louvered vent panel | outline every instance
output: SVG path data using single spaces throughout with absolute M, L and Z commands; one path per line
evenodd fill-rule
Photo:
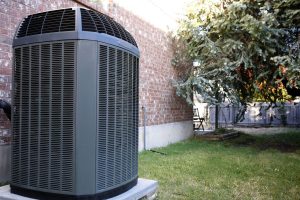
M 20 26 L 18 32 L 16 36 L 18 38 L 27 36 L 32 35 L 47 33 L 57 32 L 70 31 L 75 31 L 75 10 L 71 9 L 65 9 L 52 11 L 31 15 L 24 19 L 24 20 Z
M 39 118 L 40 120 L 39 113 L 39 100 L 40 96 L 39 92 L 40 90 L 39 85 L 40 79 L 39 81 L 40 67 L 40 45 L 36 45 L 31 47 L 30 57 L 31 61 L 29 69 L 30 77 L 29 81 L 30 89 L 29 93 L 30 93 L 30 107 L 29 121 L 30 129 L 29 136 L 30 134 L 29 143 L 29 180 L 29 185 L 33 187 L 38 187 L 38 170 L 39 162 L 38 158 L 39 154 Z
M 62 107 L 61 113 L 63 117 L 61 122 L 62 126 L 61 151 L 62 158 L 61 165 L 61 177 L 62 181 L 61 188 L 62 191 L 71 191 L 73 182 L 73 162 L 74 140 L 73 141 L 74 135 L 74 112 L 75 98 L 74 100 L 75 93 L 74 89 L 75 81 L 74 82 L 75 72 L 74 68 L 75 64 L 75 47 L 74 42 L 64 42 L 64 50 L 63 57 L 64 55 L 63 75 L 62 88 L 63 92 L 61 97 L 63 101 L 62 102 Z
M 16 35 L 17 38 L 33 35 L 40 34 L 69 31 L 75 31 L 75 10 L 71 9 L 66 9 L 51 11 L 30 15 L 26 18 L 22 22 Z M 96 32 L 101 33 L 105 33 L 109 35 L 114 36 L 130 43 L 137 47 L 136 42 L 129 32 L 124 29 L 120 24 L 115 21 L 110 17 L 104 14 L 90 10 L 87 10 L 82 8 L 80 9 L 81 19 L 82 31 Z
M 92 17 L 97 28 L 97 31 L 100 33 L 104 33 L 108 32 L 106 30 L 107 28 L 104 22 L 103 21 L 103 17 L 102 15 L 98 15 L 94 12 L 90 12 L 90 16 Z
M 129 32 L 125 30 L 126 34 L 126 36 L 130 39 L 128 39 L 130 42 L 131 43 L 136 46 L 137 46 L 137 44 L 133 37 L 132 36 Z
M 122 77 L 122 63 L 123 51 L 117 49 L 116 53 L 117 53 L 116 57 L 116 61 L 115 65 L 116 73 L 114 78 L 116 82 L 116 86 L 115 107 L 115 120 L 116 125 L 115 134 L 116 136 L 115 141 L 116 139 L 115 146 L 115 167 L 116 165 L 115 172 L 115 180 L 116 184 L 118 184 L 122 183 L 121 171 L 122 165 L 122 114 L 123 110 L 122 109 L 122 94 L 123 90 Z
M 23 37 L 27 35 L 27 29 L 30 22 L 32 16 L 28 16 L 28 17 L 24 19 L 19 28 L 17 35 L 17 37 Z
M 129 86 L 129 64 L 128 66 L 129 60 L 129 54 L 126 52 L 124 52 L 123 57 L 123 75 L 122 79 L 123 85 L 123 95 L 122 99 L 123 107 L 122 115 L 123 119 L 122 128 L 122 137 L 123 141 L 122 150 L 123 155 L 122 158 L 123 165 L 122 170 L 122 180 L 124 183 L 127 179 L 127 172 L 130 168 L 129 157 L 129 152 L 128 148 L 132 148 L 128 145 L 129 135 L 130 134 L 127 134 L 129 130 L 128 123 L 130 119 L 128 119 L 128 112 L 129 104 L 128 100 Z
M 132 148 L 134 144 L 133 143 L 134 125 L 133 110 L 134 112 L 133 91 L 133 69 L 132 71 L 133 65 L 133 57 L 130 53 L 129 55 L 128 69 L 128 73 L 129 78 L 128 85 L 129 88 L 128 93 L 128 133 L 127 131 L 128 137 L 128 166 L 130 166 L 130 167 L 127 171 L 127 179 L 129 179 L 132 175 L 132 169 L 131 165 L 133 161 L 132 154 L 133 150 Z
M 29 111 L 30 111 L 29 107 L 30 99 L 29 100 L 30 94 L 29 87 L 30 79 L 29 74 L 30 76 L 30 49 L 29 47 L 25 47 L 23 48 L 22 48 L 21 79 L 21 89 L 20 94 L 21 92 L 21 97 L 20 102 L 21 106 L 19 107 L 21 111 L 20 122 L 21 120 L 20 137 L 20 141 L 21 145 L 20 152 L 21 156 L 20 161 L 20 183 L 23 185 L 29 185 L 29 159 L 30 139 L 30 125 L 29 127 L 30 118 L 29 120 L 30 115 Z M 17 104 L 16 107 L 18 107 Z
M 101 13 L 90 10 L 83 9 L 79 9 L 81 10 L 82 30 L 85 31 L 95 32 L 104 33 L 114 36 L 130 43 L 137 47 L 137 45 L 135 41 L 128 31 L 126 31 L 120 24 L 116 22 L 110 17 Z
M 133 74 L 133 83 L 134 81 L 133 88 L 133 93 L 134 111 L 134 134 L 133 132 L 134 137 L 134 141 L 133 147 L 134 145 L 133 158 L 133 165 L 132 163 L 133 169 L 133 174 L 138 174 L 138 164 L 137 166 L 138 160 L 138 129 L 139 123 L 138 125 L 139 119 L 138 115 L 139 111 L 139 83 L 138 79 L 139 81 L 138 75 L 139 77 L 139 59 L 136 57 L 134 57 Z
M 137 130 L 138 116 L 138 70 L 138 59 L 130 53 L 110 47 L 99 45 L 99 86 L 98 125 L 97 180 L 97 190 L 100 191 L 114 186 L 123 184 L 137 176 L 137 142 L 138 134 Z
M 12 183 L 17 184 L 56 191 L 73 192 L 73 177 L 74 127 L 74 96 L 75 50 L 75 42 L 60 42 L 58 43 L 33 45 L 15 48 L 14 86 L 14 101 L 15 111 L 13 117 L 13 157 L 12 155 L 13 168 Z
M 93 19 L 88 11 L 84 9 L 81 9 L 81 13 L 82 25 L 82 29 L 85 31 L 97 32 L 97 29 L 95 24 L 93 20 Z
M 21 146 L 20 148 L 21 140 L 20 142 L 21 136 L 21 117 L 20 119 L 21 113 L 21 106 L 16 106 L 14 109 L 13 116 L 14 122 L 13 131 L 13 135 L 12 144 L 14 148 L 12 148 L 12 166 L 13 166 L 11 175 L 11 179 L 15 181 L 16 183 L 20 183 L 20 177 L 21 173 L 20 168 L 21 162 L 20 160 L 21 156 L 20 152 Z M 14 80 L 13 84 L 14 90 L 14 98 L 13 100 L 15 105 L 20 105 L 21 98 L 22 82 L 21 76 L 22 68 L 22 49 L 17 47 L 14 51 L 14 66 L 13 70 L 14 76 Z
M 50 139 L 51 131 L 50 127 L 51 119 L 50 113 L 51 107 L 51 84 L 50 86 L 51 80 L 51 44 L 41 44 L 41 64 L 42 68 L 40 76 L 41 76 L 41 80 L 40 84 L 43 89 L 41 92 L 41 97 L 44 97 L 40 101 L 40 166 L 39 171 L 40 169 L 40 174 L 43 174 L 43 178 L 41 178 L 39 183 L 41 188 L 45 189 L 49 189 L 49 182 L 50 172 L 49 168 L 50 164 Z
M 51 90 L 52 94 L 51 107 L 51 140 L 50 173 L 50 189 L 55 190 L 60 190 L 61 181 L 60 172 L 61 164 L 60 160 L 61 150 L 61 132 L 62 126 L 61 128 L 62 122 L 61 124 L 62 117 L 61 113 L 62 109 L 62 75 L 63 77 L 62 70 L 62 43 L 54 43 L 52 46 L 52 85 Z
M 108 135 L 108 111 L 107 107 L 108 103 L 108 98 L 107 94 L 108 86 L 108 63 L 107 65 L 108 59 L 107 57 L 108 53 L 108 47 L 100 45 L 99 54 L 99 95 L 98 99 L 99 105 L 98 104 L 99 109 L 98 118 L 98 140 L 97 165 L 98 163 L 97 172 L 97 186 L 98 190 L 106 188 L 107 183 L 107 173 L 108 169 L 107 167 L 108 157 L 107 159 L 108 147 L 107 139 Z
M 27 37 L 29 35 L 41 34 L 44 20 L 45 20 L 46 13 L 39 13 L 37 14 L 36 14 L 32 16 L 29 24 L 27 30 L 27 35 L 26 33 Z
M 65 11 L 64 9 L 63 17 L 61 21 L 60 30 L 59 30 L 60 32 L 67 31 L 74 31 L 75 29 L 75 11 L 71 9 L 66 9 Z
M 124 40 L 126 39 L 122 38 L 119 30 L 121 27 L 119 24 L 116 24 L 118 23 L 113 20 L 114 19 L 108 18 L 110 24 L 113 30 L 114 34 L 115 37 L 120 38 Z
M 57 11 L 51 11 L 47 12 L 42 31 L 42 33 L 59 32 L 60 24 L 64 11 L 65 10 L 59 10 Z
M 103 20 L 104 23 L 107 31 L 107 34 L 114 36 L 115 36 L 115 34 L 112 26 L 110 17 L 106 15 L 97 13 L 95 11 L 96 16 L 97 14 L 100 15 Z
M 108 105 L 107 109 L 108 117 L 108 127 L 107 131 L 108 133 L 107 137 L 108 143 L 108 151 L 106 156 L 108 157 L 107 166 L 107 174 L 108 178 L 106 182 L 107 182 L 107 187 L 111 187 L 115 185 L 115 160 L 116 162 L 115 153 L 116 131 L 116 111 L 115 107 L 116 101 L 115 103 L 116 95 L 116 79 L 115 81 L 116 69 L 115 67 L 116 63 L 116 49 L 112 48 L 109 48 L 108 53 L 109 51 L 108 58 L 108 88 L 107 92 L 108 100 Z

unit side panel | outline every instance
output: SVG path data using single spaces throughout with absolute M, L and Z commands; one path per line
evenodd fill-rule
M 138 57 L 131 53 L 122 49 L 99 43 L 99 47 L 98 92 L 98 112 L 97 117 L 98 121 L 97 140 L 97 175 L 96 186 L 98 192 L 106 191 L 123 185 L 137 178 L 138 134 L 138 61 Z
M 11 184 L 21 187 L 26 188 L 43 191 L 68 194 L 74 192 L 74 185 L 73 181 L 74 171 L 74 151 L 75 123 L 74 119 L 75 113 L 75 100 L 76 46 L 74 41 L 68 41 L 64 42 L 42 43 L 17 47 L 14 50 L 14 71 L 13 106 L 14 110 L 13 117 L 12 169 L 12 177 Z

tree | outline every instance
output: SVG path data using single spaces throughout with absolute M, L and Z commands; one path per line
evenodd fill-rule
M 279 101 L 284 101 L 290 98 L 285 91 L 285 87 L 300 88 L 300 72 L 299 65 L 300 59 L 298 35 L 293 34 L 300 24 L 300 2 L 296 0 L 254 0 L 199 0 L 187 14 L 185 19 L 180 21 L 180 26 L 174 38 L 174 55 L 173 64 L 183 75 L 176 83 L 177 94 L 185 98 L 188 103 L 192 103 L 192 93 L 195 92 L 201 95 L 204 101 L 217 106 L 226 99 L 231 103 L 241 105 L 238 120 L 242 120 L 248 104 L 259 95 L 271 105 Z M 192 61 L 196 61 L 200 64 L 193 68 Z

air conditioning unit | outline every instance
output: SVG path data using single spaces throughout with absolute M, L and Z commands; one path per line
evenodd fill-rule
M 23 20 L 16 33 L 13 43 L 14 60 L 13 79 L 13 114 L 12 118 L 13 128 L 12 159 L 11 192 L 25 196 L 42 199 L 101 199 L 111 197 L 121 193 L 136 185 L 138 174 L 138 84 L 139 52 L 136 42 L 129 32 L 107 15 L 82 8 L 69 8 L 30 15 Z

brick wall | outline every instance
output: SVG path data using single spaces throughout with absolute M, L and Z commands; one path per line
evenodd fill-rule
M 21 20 L 27 15 L 39 12 L 70 7 L 79 6 L 77 2 L 85 4 L 102 12 L 108 14 L 121 24 L 133 35 L 137 42 L 141 52 L 140 65 L 140 89 L 139 93 L 140 99 L 140 125 L 142 125 L 142 112 L 141 107 L 145 106 L 147 110 L 147 125 L 160 124 L 179 121 L 191 120 L 191 108 L 187 106 L 183 100 L 176 96 L 174 88 L 173 88 L 170 80 L 176 76 L 175 71 L 170 64 L 172 56 L 170 41 L 167 36 L 167 33 L 157 28 L 117 5 L 110 0 L 108 1 L 108 6 L 104 8 L 100 3 L 92 3 L 87 0 L 33 0 L 1 0 L 0 3 L 0 99 L 5 99 L 10 101 L 11 95 L 12 48 L 11 46 L 14 33 Z M 9 123 L 4 116 L 2 111 L 0 111 L 0 135 L 7 132 L 9 128 Z
M 167 33 L 157 28 L 117 5 L 111 4 L 109 8 L 110 17 L 112 17 L 126 28 L 135 38 L 139 47 L 141 55 L 140 60 L 140 80 L 139 84 L 140 88 L 139 94 L 140 98 L 140 125 L 142 125 L 142 117 L 143 113 L 141 107 L 145 105 L 147 112 L 147 125 L 151 125 L 167 123 L 188 120 L 192 120 L 192 110 L 182 99 L 176 96 L 175 91 L 170 80 L 176 78 L 176 73 L 171 65 L 172 53 L 170 40 Z

